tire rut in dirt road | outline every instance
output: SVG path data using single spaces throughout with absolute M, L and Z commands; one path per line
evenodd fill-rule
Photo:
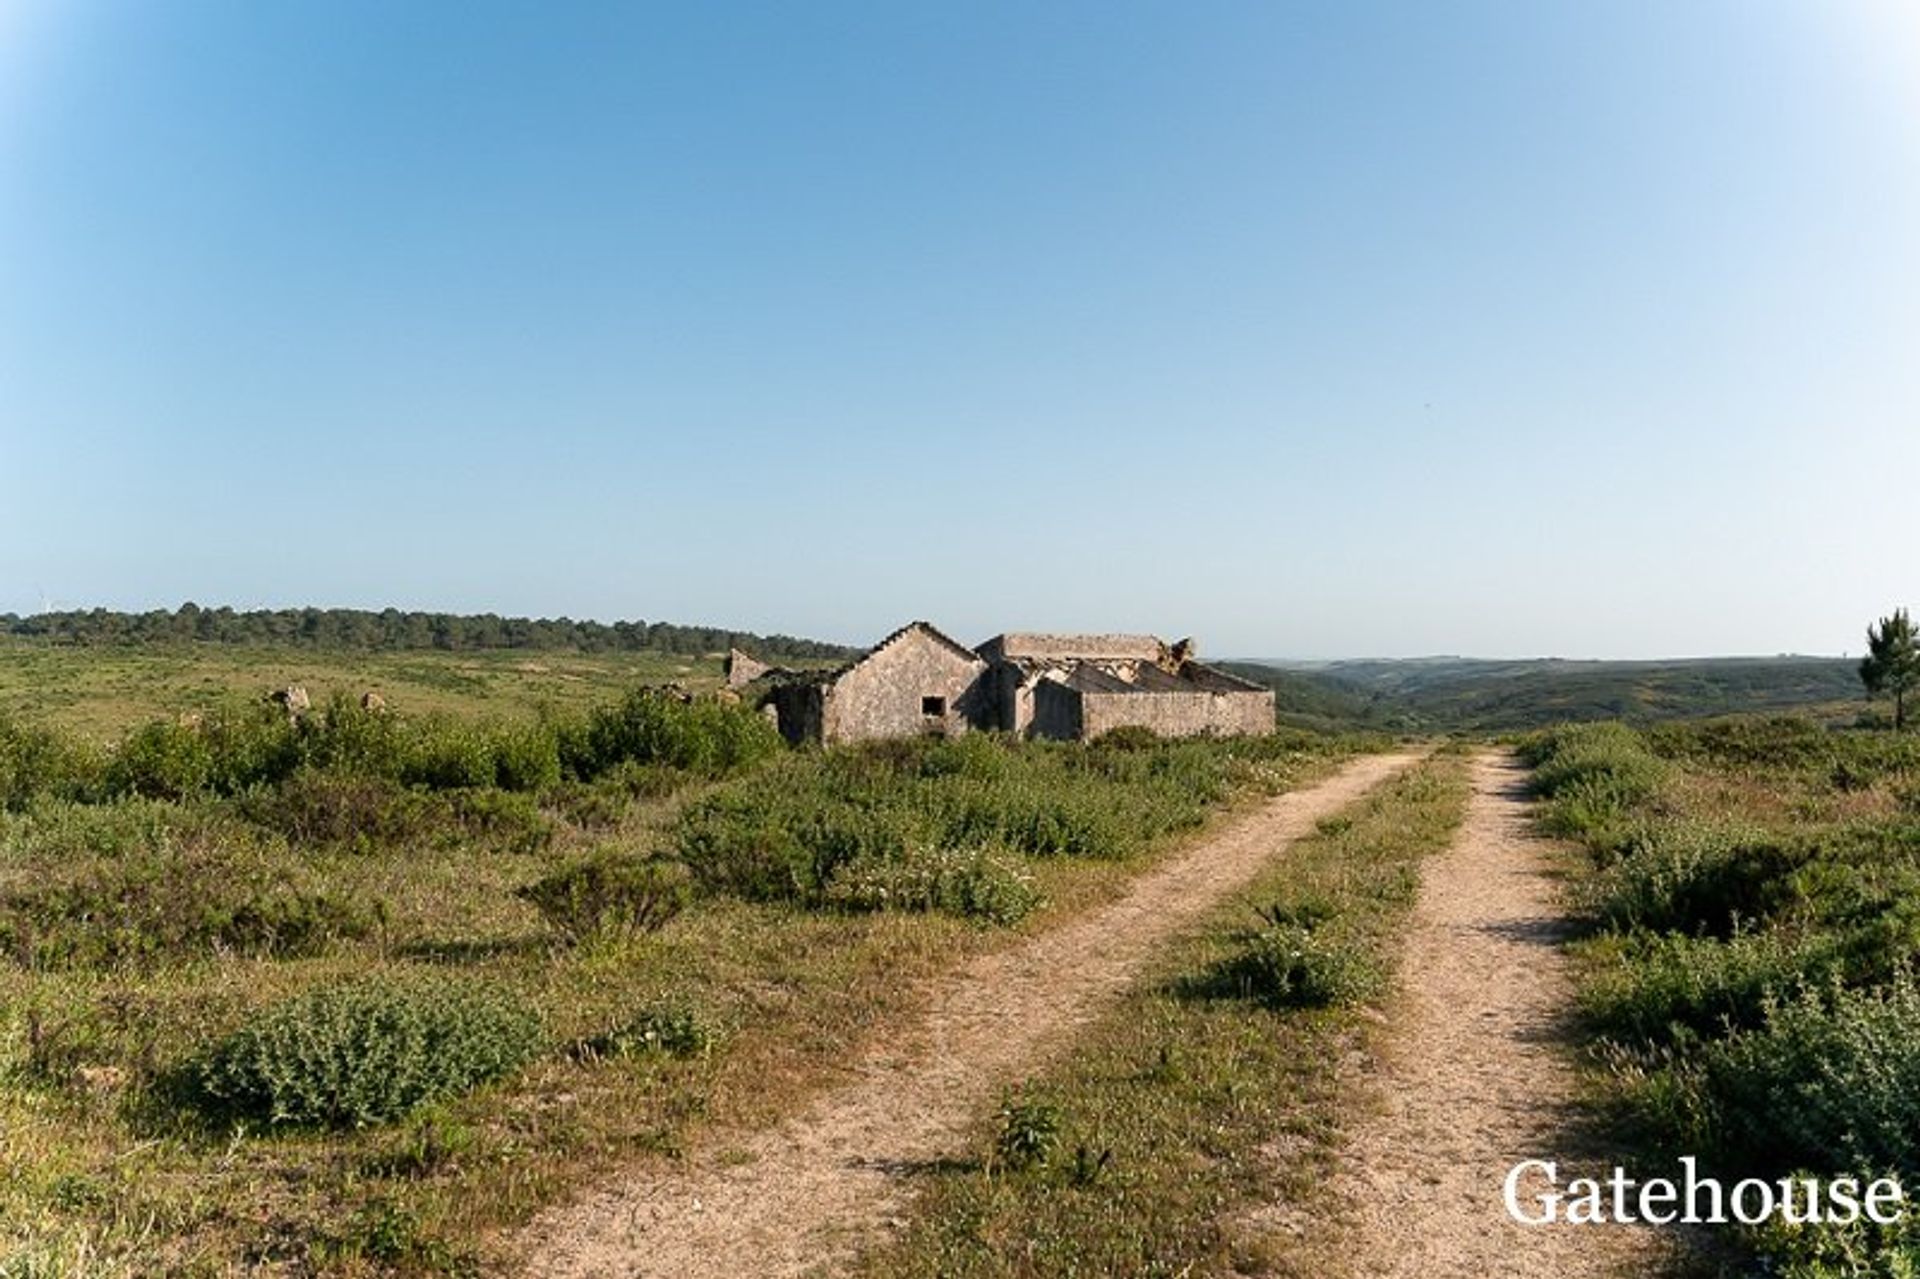
M 1030 1072 L 1124 989 L 1165 939 L 1198 921 L 1316 823 L 1412 764 L 1418 755 L 1396 754 L 1359 758 L 1319 785 L 1280 796 L 1140 876 L 1122 899 L 1008 949 L 973 960 L 938 985 L 925 1018 L 860 1066 L 858 1080 L 829 1093 L 782 1127 L 738 1138 L 731 1148 L 745 1156 L 721 1160 L 728 1143 L 715 1140 L 682 1171 L 624 1177 L 535 1222 L 521 1241 L 532 1272 L 544 1276 L 774 1277 L 822 1272 L 844 1257 L 904 1202 L 905 1172 L 956 1151 L 970 1124 L 1003 1086 Z
M 1474 761 L 1469 809 L 1451 849 L 1425 866 L 1421 895 L 1409 925 L 1401 977 L 1406 994 L 1394 1009 L 1385 1062 L 1375 1080 L 1383 1112 L 1359 1124 L 1336 1183 L 1354 1238 L 1341 1244 L 1354 1275 L 1436 1279 L 1443 1276 L 1569 1277 L 1652 1274 L 1666 1251 L 1666 1242 L 1645 1229 L 1615 1225 L 1527 1227 L 1510 1220 L 1502 1200 L 1503 1179 L 1525 1157 L 1556 1160 L 1563 1180 L 1600 1171 L 1572 1151 L 1577 1082 L 1562 1028 L 1574 995 L 1561 944 L 1569 929 L 1548 864 L 1550 848 L 1529 832 L 1524 769 L 1508 755 L 1488 754 Z

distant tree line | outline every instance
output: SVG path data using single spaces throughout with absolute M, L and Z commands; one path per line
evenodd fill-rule
M 189 601 L 176 609 L 130 613 L 99 609 L 49 612 L 26 616 L 0 613 L 0 635 L 46 640 L 57 643 L 105 645 L 180 642 L 293 645 L 321 648 L 376 650 L 432 649 L 453 651 L 503 649 L 570 650 L 595 653 L 637 651 L 701 654 L 736 646 L 768 659 L 838 658 L 852 652 L 843 646 L 800 638 L 640 620 L 606 623 L 567 619 L 537 619 L 411 611 L 309 608 L 237 611 L 229 607 L 203 608 Z

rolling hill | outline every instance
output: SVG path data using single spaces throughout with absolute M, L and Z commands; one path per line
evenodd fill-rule
M 1679 659 L 1650 661 L 1490 660 L 1452 657 L 1350 660 L 1314 664 L 1246 661 L 1227 664 L 1236 673 L 1273 687 L 1282 719 L 1304 725 L 1358 725 L 1401 730 L 1513 730 L 1564 720 L 1621 719 L 1637 721 L 1776 711 L 1859 702 L 1862 692 L 1852 660 L 1789 655 L 1777 657 Z

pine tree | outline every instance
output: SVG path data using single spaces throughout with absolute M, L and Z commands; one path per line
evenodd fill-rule
M 1902 607 L 1867 630 L 1868 653 L 1860 663 L 1859 674 L 1870 696 L 1886 691 L 1894 697 L 1894 728 L 1899 731 L 1904 725 L 1904 698 L 1909 691 L 1920 686 L 1920 640 L 1906 610 Z

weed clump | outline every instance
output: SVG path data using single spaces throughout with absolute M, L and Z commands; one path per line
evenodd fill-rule
M 605 850 L 571 863 L 519 890 L 518 895 L 535 906 L 551 926 L 572 941 L 607 932 L 631 935 L 655 931 L 680 912 L 692 897 L 692 880 L 684 864 L 665 859 Z
M 706 1056 L 719 1038 L 719 1032 L 706 1015 L 692 1005 L 677 1001 L 667 1001 L 646 1007 L 626 1022 L 576 1043 L 572 1052 L 575 1059 L 587 1061 L 658 1054 L 678 1058 Z
M 828 882 L 824 896 L 828 903 L 856 910 L 936 911 L 1006 925 L 1016 923 L 1034 910 L 1042 900 L 1029 875 L 1014 859 L 982 849 L 943 849 L 914 846 L 894 858 L 856 858 L 838 867 Z
M 1004 1099 L 998 1112 L 999 1127 L 994 1144 L 995 1159 L 1001 1166 L 1017 1171 L 1048 1166 L 1058 1151 L 1065 1120 L 1059 1106 L 1042 1099 L 1010 1092 Z
M 382 1124 L 516 1070 L 542 1049 L 542 1032 L 536 1015 L 505 994 L 438 981 L 370 980 L 317 989 L 269 1008 L 218 1044 L 193 1067 L 194 1081 L 209 1109 L 280 1125 L 350 1128 Z
M 1274 1007 L 1326 1007 L 1360 1003 L 1377 994 L 1385 983 L 1379 964 L 1360 948 L 1331 940 L 1323 930 L 1294 923 L 1273 923 L 1246 936 L 1239 951 L 1221 962 L 1216 972 L 1216 984 L 1244 998 L 1252 998 Z

